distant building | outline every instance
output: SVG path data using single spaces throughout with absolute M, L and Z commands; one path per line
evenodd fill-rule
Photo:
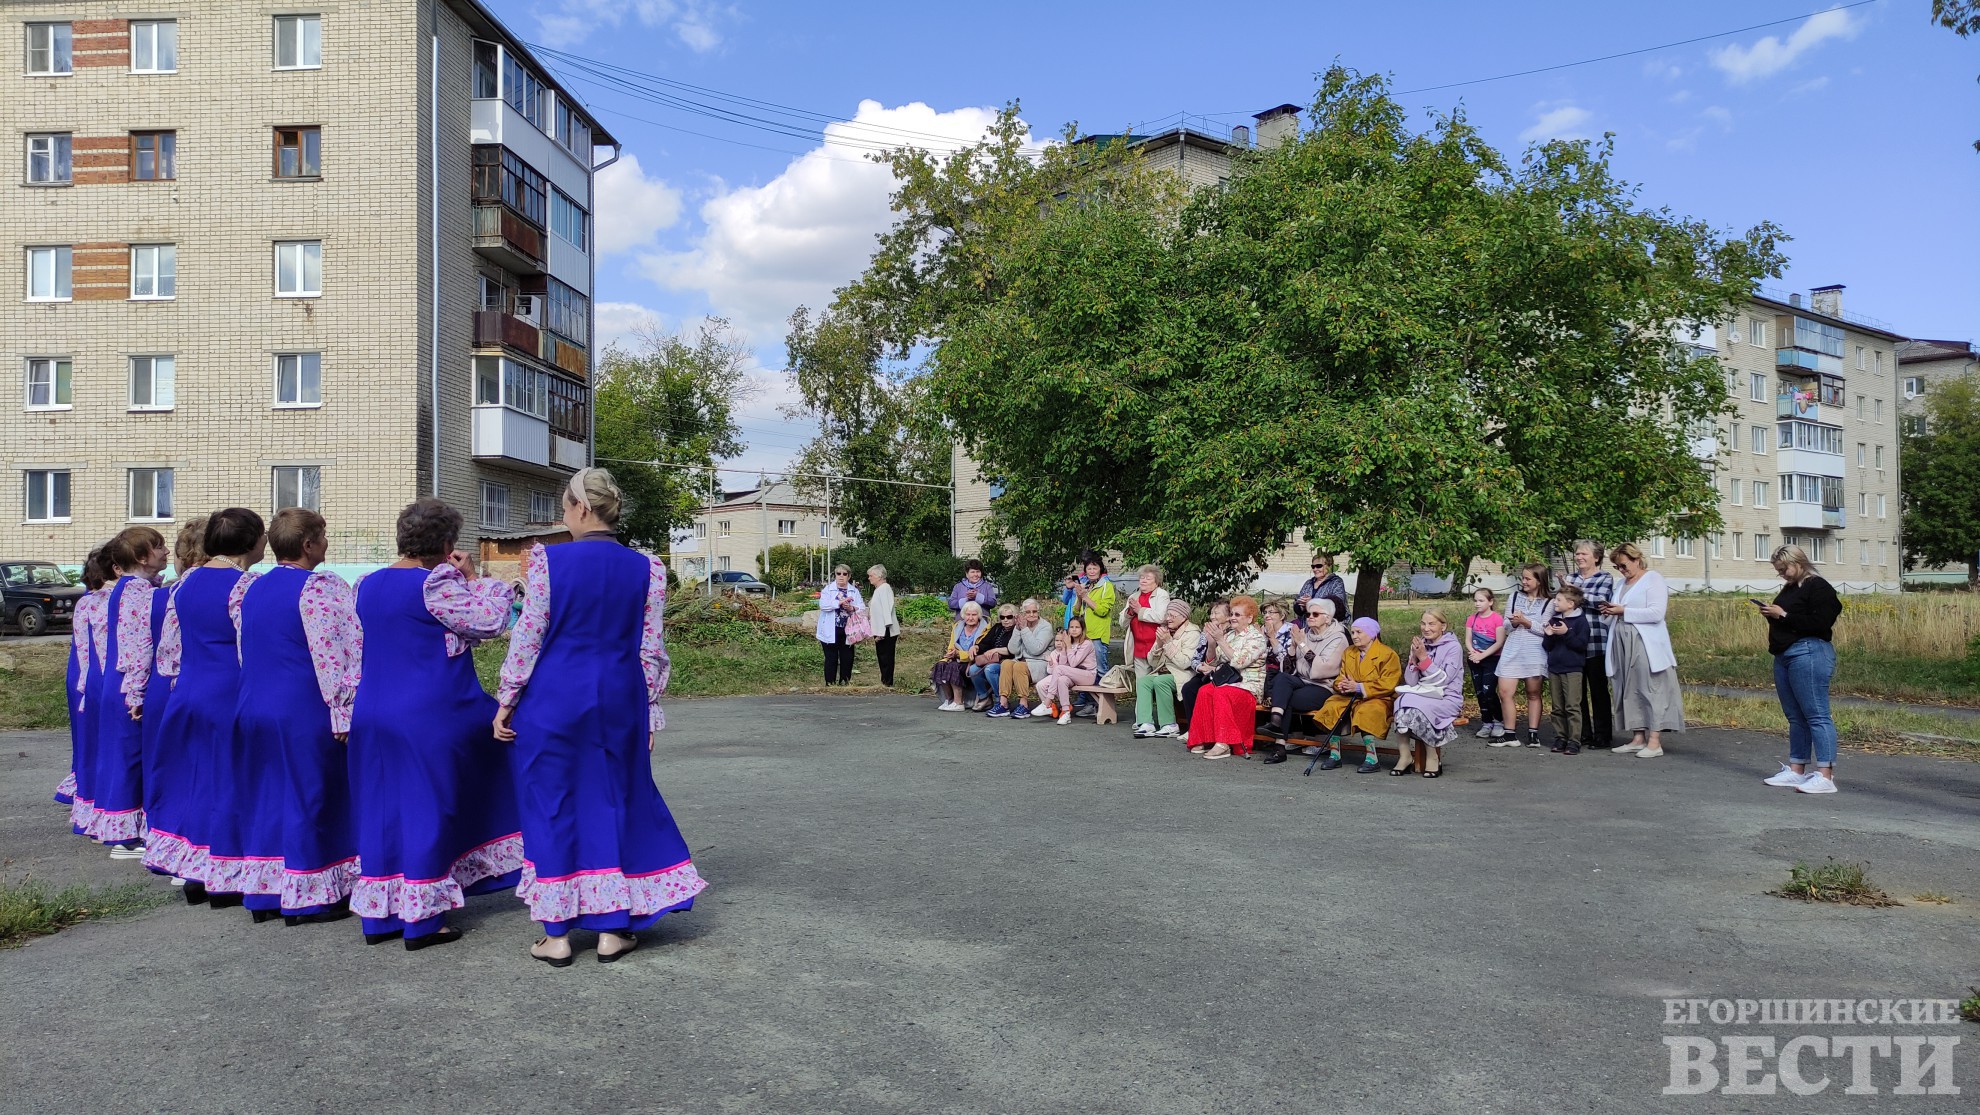
M 683 581 L 704 580 L 712 570 L 742 570 L 761 576 L 763 556 L 769 548 L 782 544 L 821 549 L 840 549 L 853 543 L 836 533 L 836 526 L 822 505 L 801 496 L 789 482 L 779 481 L 758 488 L 724 493 L 720 502 L 704 509 L 695 520 L 692 537 L 675 546 L 669 565 Z

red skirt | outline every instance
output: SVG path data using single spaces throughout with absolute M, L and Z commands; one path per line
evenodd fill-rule
M 1247 688 L 1237 685 L 1204 686 L 1197 694 L 1188 731 L 1190 745 L 1223 743 L 1240 756 L 1249 755 L 1255 734 L 1257 699 Z

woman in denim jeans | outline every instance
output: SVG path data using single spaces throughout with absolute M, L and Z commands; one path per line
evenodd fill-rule
M 1807 553 L 1799 546 L 1785 545 L 1774 551 L 1771 562 L 1786 584 L 1772 603 L 1757 605 L 1769 623 L 1769 650 L 1775 657 L 1774 673 L 1777 693 L 1789 724 L 1790 761 L 1776 774 L 1764 780 L 1769 785 L 1794 788 L 1803 793 L 1835 793 L 1834 768 L 1837 749 L 1837 731 L 1830 714 L 1829 689 L 1837 658 L 1832 640 L 1834 624 L 1842 612 L 1842 604 L 1832 585 L 1814 572 Z M 1809 772 L 1811 749 L 1814 770 Z

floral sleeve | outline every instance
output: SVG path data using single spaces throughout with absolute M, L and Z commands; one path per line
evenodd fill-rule
M 355 593 L 349 584 L 333 572 L 313 572 L 300 593 L 299 606 L 304 633 L 323 700 L 329 709 L 333 733 L 343 734 L 350 730 L 352 706 L 362 653 L 362 634 L 355 610 Z
M 539 543 L 532 547 L 529 558 L 522 611 L 511 633 L 509 647 L 501 670 L 497 693 L 498 703 L 505 708 L 512 708 L 517 704 L 541 654 L 548 616 L 549 584 L 545 547 Z
M 468 652 L 477 643 L 498 637 L 509 627 L 513 594 L 508 584 L 498 579 L 480 578 L 470 581 L 454 566 L 443 563 L 432 570 L 423 585 L 423 599 L 428 612 L 446 628 L 445 644 L 448 658 Z
M 669 681 L 671 663 L 664 642 L 664 616 L 666 604 L 666 567 L 660 559 L 652 559 L 641 645 L 641 657 L 649 701 L 649 731 L 659 731 L 665 728 L 665 718 L 660 701 Z
M 119 651 L 118 662 L 105 667 L 120 674 L 120 687 L 127 709 L 135 712 L 142 709 L 153 663 L 154 647 L 150 624 L 153 593 L 158 590 L 146 580 L 134 579 L 124 589 L 116 618 Z
M 159 677 L 175 678 L 180 674 L 182 658 L 182 635 L 176 608 L 177 589 L 186 582 L 182 577 L 171 589 L 156 651 L 154 670 Z
M 237 662 L 240 657 L 240 643 L 242 604 L 246 591 L 259 575 L 253 572 L 244 572 L 239 578 L 229 595 L 228 604 L 229 617 L 235 634 Z
M 91 638 L 98 598 L 92 593 L 81 598 L 72 616 L 72 652 L 76 666 L 76 683 L 78 695 L 84 692 L 86 675 L 89 668 L 92 642 Z

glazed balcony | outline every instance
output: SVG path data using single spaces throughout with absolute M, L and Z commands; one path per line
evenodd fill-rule
M 474 246 L 477 252 L 509 271 L 520 274 L 534 274 L 542 272 L 545 265 L 545 233 L 502 203 L 478 202 L 475 207 L 476 223 Z

